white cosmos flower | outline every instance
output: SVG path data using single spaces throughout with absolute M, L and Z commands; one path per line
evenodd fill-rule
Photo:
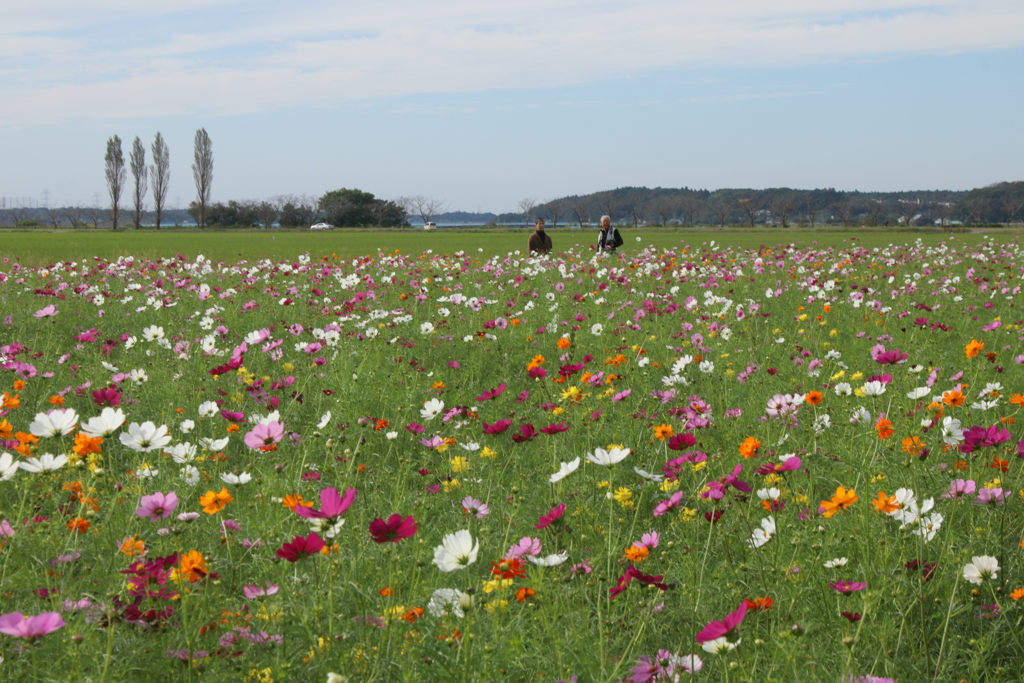
M 153 422 L 147 421 L 141 424 L 133 423 L 129 425 L 127 433 L 122 432 L 119 437 L 123 445 L 134 451 L 141 452 L 157 451 L 162 449 L 170 443 L 171 439 L 168 428 L 164 425 L 157 427 Z
M 852 394 L 852 388 L 850 384 L 845 382 L 842 382 L 835 385 L 833 389 L 835 394 L 838 396 L 848 396 Z
M 600 336 L 603 332 L 604 326 L 600 323 L 595 323 L 590 330 L 592 334 L 596 336 Z
M 199 416 L 205 418 L 214 416 L 218 414 L 219 410 L 217 403 L 213 401 L 206 401 L 199 406 L 197 411 Z
M 612 448 L 610 452 L 600 448 L 596 448 L 593 454 L 588 453 L 586 457 L 588 461 L 596 464 L 610 467 L 622 461 L 631 453 L 630 449 L 622 448 Z
M 392 440 L 396 439 L 398 435 L 398 431 L 390 431 L 385 433 L 385 435 L 387 439 Z
M 710 374 L 714 372 L 714 362 L 707 360 L 700 363 L 698 367 L 701 372 L 705 374 Z
M 155 325 L 152 325 L 144 329 L 142 334 L 144 341 L 152 341 L 164 338 L 165 334 L 163 328 Z
M 148 381 L 149 377 L 145 371 L 141 369 L 133 369 L 130 374 L 130 379 L 138 385 L 140 385 Z
M 475 562 L 479 551 L 479 541 L 474 542 L 469 530 L 460 530 L 453 533 L 445 535 L 440 546 L 435 548 L 433 563 L 443 572 L 449 572 L 463 568 Z
M 776 532 L 776 525 L 773 515 L 761 520 L 761 527 L 753 531 L 751 537 L 748 541 L 748 545 L 752 548 L 758 548 L 766 544 L 773 537 Z
M 63 467 L 69 461 L 65 455 L 56 456 L 46 453 L 37 458 L 33 457 L 25 461 L 19 463 L 20 468 L 29 472 L 40 473 L 44 472 L 55 471 Z
M 735 649 L 741 641 L 731 642 L 724 636 L 705 642 L 700 645 L 703 650 L 711 654 L 718 654 Z
M 867 396 L 880 396 L 886 393 L 886 387 L 882 382 L 875 380 L 877 381 L 870 381 L 864 384 L 862 388 L 863 393 Z
M 425 322 L 420 325 L 420 334 L 426 335 L 432 333 L 435 329 L 433 324 L 429 322 Z
M 0 481 L 6 481 L 12 478 L 19 469 L 18 463 L 14 461 L 13 456 L 9 453 L 3 451 L 0 455 Z
M 29 424 L 30 433 L 40 438 L 46 438 L 61 435 L 67 435 L 74 431 L 79 417 L 73 408 L 52 410 L 47 413 L 40 413 L 36 414 L 34 421 Z
M 684 355 L 677 360 L 673 365 L 671 369 L 671 375 L 681 375 L 683 371 L 693 360 L 693 355 Z
M 941 425 L 941 432 L 944 443 L 950 446 L 957 446 L 964 441 L 962 425 L 958 419 L 948 416 L 943 418 Z
M 229 473 L 222 473 L 219 478 L 226 484 L 241 486 L 249 482 L 252 478 L 250 474 L 243 471 L 241 474 L 237 475 Z
M 923 537 L 926 543 L 931 541 L 941 527 L 944 518 L 941 513 L 936 512 L 928 516 L 923 516 L 918 520 L 918 524 L 913 533 Z
M 918 387 L 911 391 L 906 394 L 907 398 L 913 400 L 917 400 L 926 396 L 931 392 L 931 388 L 927 387 Z
M 423 419 L 427 420 L 431 420 L 443 411 L 445 405 L 443 401 L 433 398 L 424 403 L 424 407 L 420 412 Z
M 165 452 L 171 455 L 174 462 L 178 464 L 184 464 L 194 461 L 196 454 L 196 446 L 188 442 L 176 444 L 165 449 Z
M 539 566 L 548 567 L 560 565 L 568 559 L 567 551 L 562 551 L 556 554 L 551 554 L 544 557 L 528 556 L 527 559 L 532 563 Z
M 760 489 L 756 493 L 756 494 L 760 500 L 777 500 L 781 494 L 781 492 L 778 488 L 773 487 Z
M 466 443 L 460 443 L 459 446 L 463 449 L 470 452 L 474 452 L 480 449 L 480 444 L 475 442 L 468 442 Z
M 123 425 L 126 420 L 124 412 L 119 408 L 105 407 L 99 416 L 91 418 L 81 425 L 81 431 L 91 437 L 108 437 Z
M 327 411 L 321 418 L 317 425 L 317 429 L 322 429 L 326 427 L 330 422 L 332 418 L 332 411 Z
M 159 470 L 153 468 L 147 464 L 144 464 L 140 469 L 135 472 L 135 477 L 143 479 L 154 478 L 159 474 Z
M 562 462 L 559 470 L 556 474 L 551 475 L 549 479 L 550 483 L 555 483 L 563 479 L 578 469 L 581 463 L 581 459 L 578 457 L 569 462 Z
M 664 480 L 664 475 L 650 473 L 637 467 L 633 467 L 633 471 L 640 477 L 652 482 L 659 483 Z
M 871 421 L 871 414 L 862 406 L 854 410 L 850 419 L 850 424 L 856 424 L 867 423 Z
M 279 410 L 274 410 L 264 416 L 250 416 L 250 422 L 254 424 L 261 424 L 266 425 L 272 422 L 281 422 Z
M 230 439 L 226 437 L 219 439 L 215 439 L 208 437 L 202 437 L 198 440 L 200 445 L 207 450 L 215 452 L 223 450 L 228 444 Z
M 830 568 L 834 568 L 844 566 L 848 563 L 848 558 L 844 557 L 840 557 L 825 562 L 823 567 Z
M 472 607 L 473 597 L 456 589 L 437 589 L 433 593 L 427 607 L 428 613 L 435 618 L 439 618 L 451 615 L 461 619 L 464 615 L 464 608 Z
M 200 478 L 200 473 L 198 469 L 191 465 L 187 465 L 180 470 L 182 478 L 187 485 L 193 486 L 197 484 Z
M 971 563 L 966 564 L 963 569 L 963 575 L 965 580 L 980 586 L 986 578 L 990 578 L 994 579 L 998 578 L 999 564 L 997 558 L 989 556 L 974 556 Z

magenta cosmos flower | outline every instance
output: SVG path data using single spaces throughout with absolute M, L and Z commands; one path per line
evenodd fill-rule
M 166 494 L 158 492 L 141 498 L 140 506 L 136 511 L 137 516 L 144 518 L 148 517 L 151 522 L 155 522 L 168 517 L 173 513 L 177 506 L 179 501 L 176 493 L 172 492 Z
M 272 421 L 271 422 L 258 424 L 249 432 L 245 435 L 244 440 L 245 445 L 253 449 L 262 450 L 276 450 L 276 444 L 282 440 L 284 432 L 284 427 L 283 423 Z
M 486 390 L 480 396 L 475 399 L 478 402 L 482 402 L 494 399 L 502 394 L 506 389 L 506 383 L 501 383 L 496 389 Z
M 65 626 L 65 623 L 58 612 L 47 612 L 34 616 L 26 616 L 19 612 L 0 615 L 0 632 L 12 636 L 31 639 L 47 635 Z
M 840 593 L 848 594 L 866 589 L 866 584 L 862 582 L 837 581 L 827 585 Z
M 709 642 L 728 635 L 741 624 L 745 616 L 747 609 L 747 602 L 744 600 L 736 611 L 727 615 L 722 621 L 713 621 L 706 625 L 705 628 L 696 635 L 696 641 L 699 643 Z
M 400 514 L 393 514 L 386 521 L 381 518 L 374 519 L 369 526 L 369 531 L 374 542 L 379 543 L 393 542 L 397 543 L 403 539 L 412 537 L 418 529 L 413 516 L 403 518 Z
M 549 514 L 540 516 L 538 522 L 535 526 L 536 529 L 544 529 L 560 518 L 566 510 L 566 505 L 563 503 L 559 503 L 558 505 L 550 509 Z
M 336 489 L 331 487 L 321 491 L 320 497 L 321 501 L 321 509 L 315 510 L 299 505 L 295 506 L 295 513 L 308 519 L 328 519 L 340 516 L 349 508 L 356 498 L 357 491 L 351 488 L 347 489 L 343 498 Z
M 310 556 L 319 553 L 325 546 L 324 542 L 318 534 L 314 532 L 305 537 L 299 536 L 294 538 L 292 542 L 283 544 L 281 548 L 277 550 L 276 555 L 281 558 L 293 563 Z

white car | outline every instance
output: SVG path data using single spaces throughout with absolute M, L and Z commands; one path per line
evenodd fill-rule
M 313 225 L 309 228 L 312 230 L 326 230 L 331 229 L 334 227 L 333 225 L 321 222 Z

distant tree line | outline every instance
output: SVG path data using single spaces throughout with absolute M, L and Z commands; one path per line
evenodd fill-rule
M 733 225 L 773 225 L 785 228 L 795 225 L 877 226 L 882 225 L 972 225 L 1007 224 L 1024 219 L 1024 181 L 1000 183 L 969 191 L 845 192 L 832 189 L 798 190 L 789 188 L 704 190 L 631 187 L 554 199 L 542 203 L 527 199 L 518 203 L 519 212 L 497 215 L 495 220 L 500 223 L 531 223 L 532 218 L 543 217 L 550 224 L 579 224 L 597 223 L 602 215 L 609 215 L 615 223 L 633 225 L 718 225 L 722 227 Z

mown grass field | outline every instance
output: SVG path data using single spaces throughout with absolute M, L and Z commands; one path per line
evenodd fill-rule
M 0 286 L 0 681 L 249 681 L 254 683 L 369 681 L 828 682 L 1006 681 L 1024 679 L 1024 314 L 1024 249 L 1008 235 L 662 231 L 625 232 L 627 248 L 600 258 L 566 232 L 553 232 L 558 253 L 537 259 L 520 254 L 527 233 L 397 233 L 261 234 L 6 233 Z

